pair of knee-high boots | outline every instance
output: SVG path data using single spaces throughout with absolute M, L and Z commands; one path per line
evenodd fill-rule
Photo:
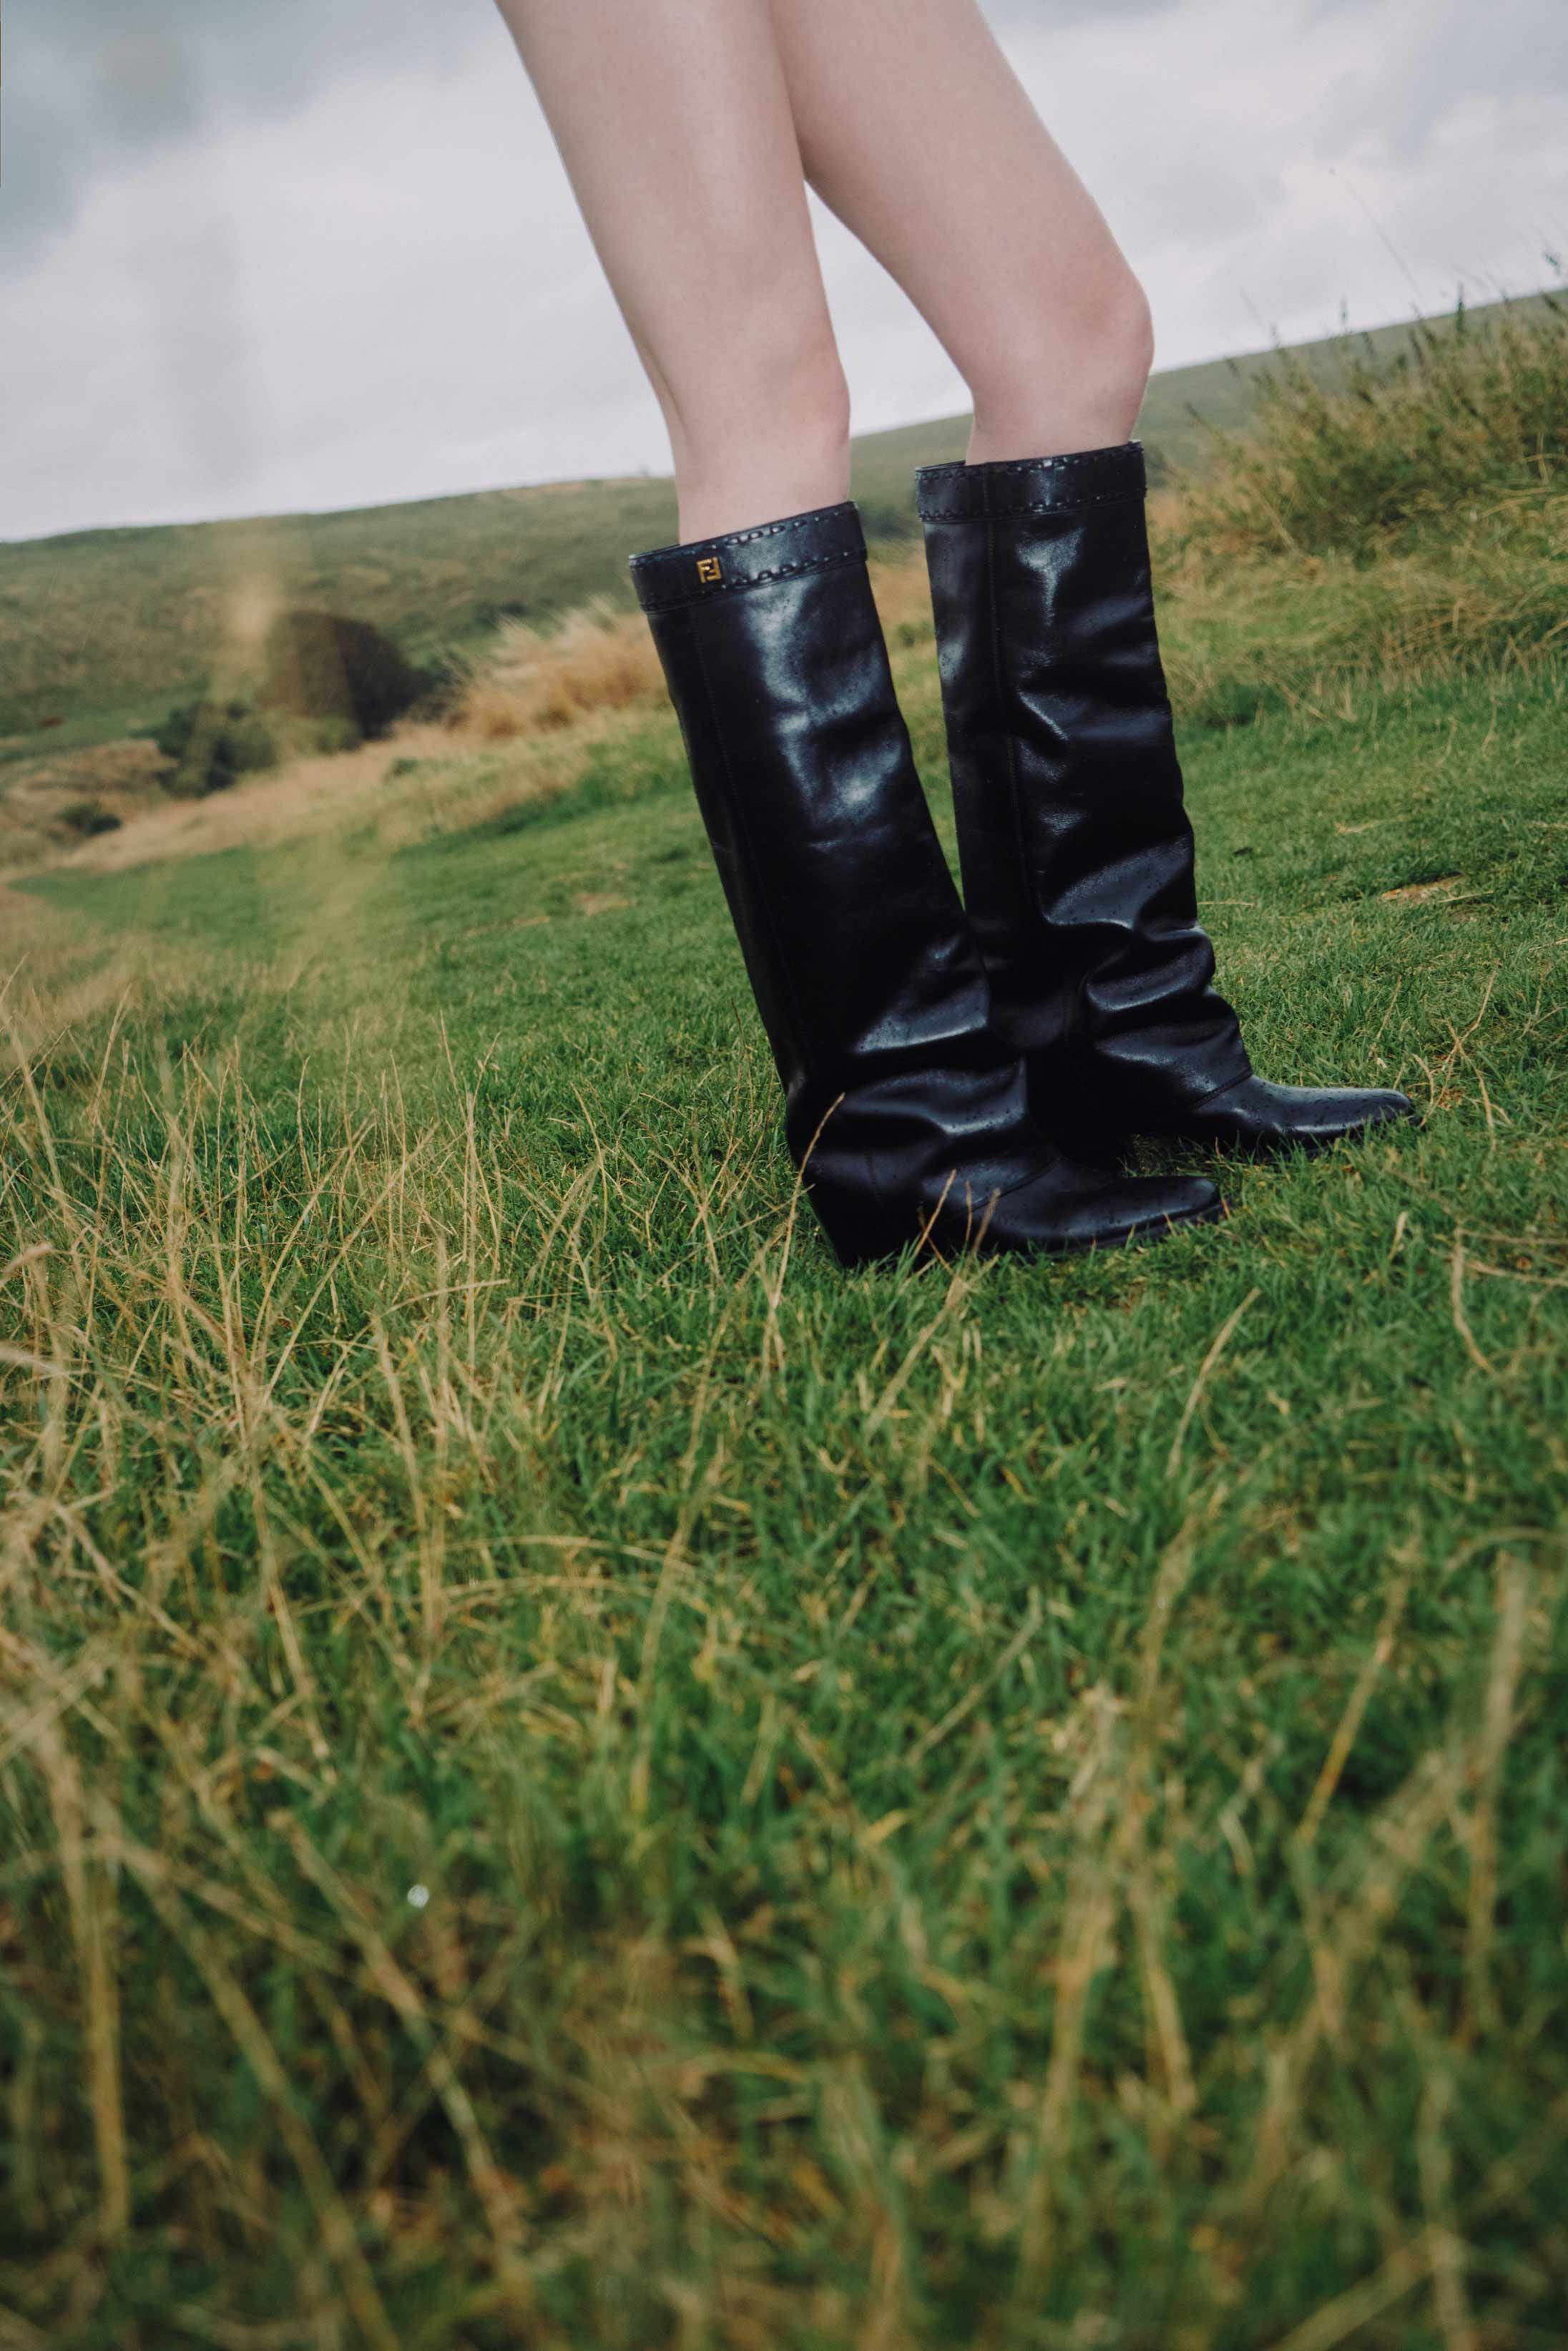
M 955 891 L 915 772 L 869 585 L 859 514 L 849 503 L 632 559 L 680 722 L 699 802 L 785 1094 L 787 1143 L 831 1246 L 846 1266 L 895 1253 L 912 1242 L 940 1250 L 1064 1251 L 1156 1236 L 1223 1212 L 1214 1184 L 1197 1176 L 1129 1176 L 1115 1164 L 1115 1145 L 1138 1134 L 1253 1152 L 1322 1145 L 1411 1112 L 1398 1092 L 1281 1088 L 1253 1074 L 1234 1011 L 1213 989 L 1214 953 L 1197 918 L 1193 854 L 1153 612 L 1139 444 L 1031 462 L 925 468 L 920 481 L 966 901 Z

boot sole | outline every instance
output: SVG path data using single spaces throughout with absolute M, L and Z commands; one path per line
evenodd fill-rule
M 1002 1256 L 1053 1260 L 1106 1250 L 1119 1250 L 1162 1241 L 1181 1229 L 1220 1222 L 1229 1215 L 1229 1205 L 1221 1197 L 1211 1206 L 1134 1228 L 1121 1236 L 1042 1245 L 1031 1249 L 1007 1250 L 982 1247 L 948 1252 L 929 1241 L 917 1254 L 916 1264 L 951 1263 L 967 1255 L 987 1259 Z M 894 1263 L 911 1245 L 907 1242 L 846 1256 L 828 1237 L 837 1261 L 844 1272 L 854 1272 L 869 1267 Z
M 1415 1108 L 1408 1112 L 1396 1113 L 1332 1134 L 1265 1138 L 1235 1138 L 1207 1136 L 1184 1128 L 1128 1130 L 1124 1138 L 1188 1144 L 1220 1157 L 1261 1162 L 1286 1157 L 1296 1152 L 1310 1159 L 1320 1156 L 1342 1144 L 1360 1144 L 1382 1130 L 1424 1123 Z

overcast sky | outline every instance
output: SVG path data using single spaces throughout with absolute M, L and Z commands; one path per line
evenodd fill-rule
M 0 196 L 0 538 L 99 525 L 351 506 L 522 482 L 668 467 L 660 421 L 594 261 L 545 126 L 490 0 L 8 0 Z M 1551 280 L 1550 253 L 1568 253 L 1568 0 L 991 0 L 989 15 L 1042 113 L 1093 189 L 1151 292 L 1163 366 L 1333 331 L 1343 305 L 1356 326 Z M 953 412 L 966 403 L 949 363 L 896 288 L 837 225 L 818 214 L 823 256 L 862 431 Z

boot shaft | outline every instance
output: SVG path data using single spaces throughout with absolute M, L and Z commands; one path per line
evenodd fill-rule
M 786 1096 L 789 1139 L 798 1158 L 837 1096 L 898 1084 L 937 1065 L 971 1075 L 987 1097 L 1005 1080 L 1006 1061 L 988 1034 L 988 987 L 918 780 L 872 594 L 858 511 L 850 503 L 708 542 L 664 549 L 633 559 L 633 577 L 658 647 L 685 740 L 696 795 Z
M 1235 1081 L 1249 1067 L 1233 1013 L 1213 989 L 1214 951 L 1197 919 L 1194 855 L 1154 613 L 1142 448 L 1129 445 L 1030 462 L 924 468 L 919 480 L 967 907 L 985 956 L 1002 1036 L 1030 1060 L 1038 1094 L 1059 1092 L 1091 1115 L 1153 1085 L 1191 1093 Z
M 845 504 L 710 541 L 655 550 L 632 564 L 680 720 L 700 806 L 786 1096 L 786 1136 L 813 1206 L 842 1262 L 852 1265 L 909 1246 L 1030 1251 L 1097 1247 L 1218 1213 L 1213 1186 L 1186 1181 L 1135 1182 L 1056 1151 L 1030 1118 L 1026 1071 L 993 1032 L 986 974 L 931 820 L 895 697 L 855 509 Z

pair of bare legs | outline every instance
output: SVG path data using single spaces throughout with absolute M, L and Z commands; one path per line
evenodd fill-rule
M 673 449 L 683 539 L 698 539 L 841 501 L 849 495 L 849 403 L 806 205 L 807 181 L 904 288 L 948 351 L 972 394 L 971 461 L 1036 457 L 1124 443 L 1134 427 L 1153 355 L 1147 303 L 1096 205 L 1042 125 L 973 0 L 499 0 L 553 131 L 602 264 L 663 408 Z

